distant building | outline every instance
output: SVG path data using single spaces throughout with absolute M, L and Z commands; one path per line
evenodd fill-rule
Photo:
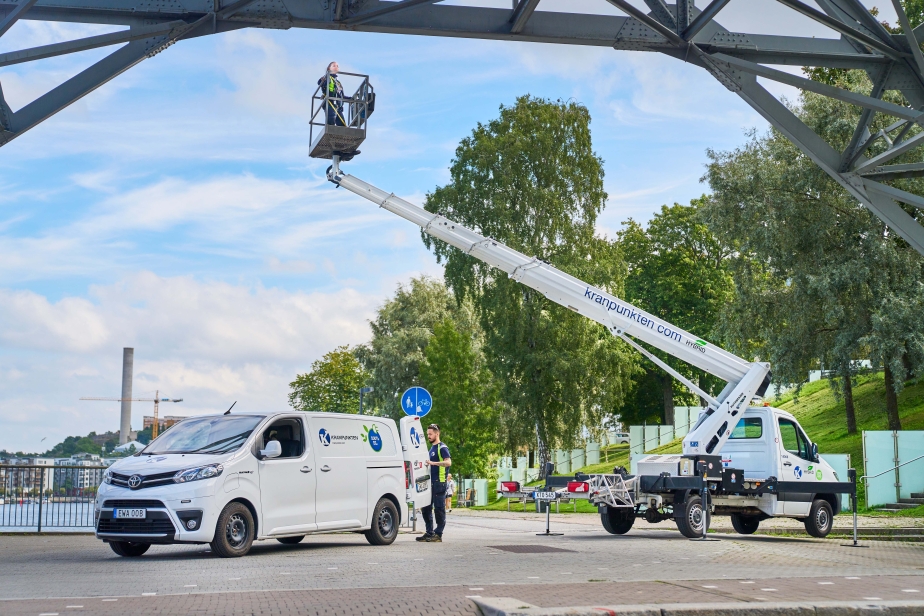
M 183 416 L 163 416 L 158 418 L 159 427 L 159 431 L 162 431 L 187 418 Z M 143 421 L 143 429 L 147 429 L 153 426 L 154 422 L 154 416 L 144 416 Z
M 54 483 L 54 471 L 50 468 L 43 471 L 42 467 L 53 467 L 55 460 L 48 458 L 10 458 L 5 464 L 28 467 L 26 468 L 0 468 L 0 483 L 6 495 L 35 495 L 52 490 Z
M 104 469 L 98 467 L 108 465 L 99 455 L 84 453 L 79 453 L 67 458 L 58 458 L 54 460 L 56 468 L 54 473 L 56 487 L 68 490 L 83 490 L 89 488 L 97 488 L 102 482 L 102 476 Z

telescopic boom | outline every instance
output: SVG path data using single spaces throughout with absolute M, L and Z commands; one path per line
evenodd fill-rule
M 327 173 L 330 181 L 421 227 L 425 232 L 506 273 L 513 279 L 544 294 L 548 299 L 596 321 L 635 348 L 708 402 L 707 410 L 683 440 L 683 452 L 688 455 L 717 454 L 737 423 L 737 419 L 755 395 L 763 395 L 770 381 L 770 367 L 768 363 L 748 362 L 620 299 L 580 280 L 535 257 L 529 257 L 497 241 L 483 236 L 440 215 L 436 215 L 348 174 L 340 173 L 338 157 L 334 157 L 334 163 Z M 715 399 L 635 341 L 644 342 L 729 383 Z

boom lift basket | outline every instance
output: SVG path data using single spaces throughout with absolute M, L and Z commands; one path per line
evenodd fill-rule
M 331 74 L 326 72 L 323 84 L 319 84 L 312 97 L 312 107 L 310 125 L 310 157 L 326 159 L 331 159 L 335 154 L 347 160 L 352 157 L 366 137 L 367 120 L 375 110 L 375 92 L 369 81 L 368 75 L 340 72 L 337 77 L 361 78 L 361 82 L 351 97 L 333 97 L 326 86 Z M 355 83 L 355 78 L 346 80 Z

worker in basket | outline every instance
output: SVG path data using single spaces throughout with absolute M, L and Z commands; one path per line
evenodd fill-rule
M 344 92 L 343 87 L 337 76 L 339 72 L 339 64 L 335 61 L 329 64 L 325 75 L 318 80 L 319 85 L 325 93 L 327 120 L 327 125 L 345 126 L 343 101 L 344 97 Z

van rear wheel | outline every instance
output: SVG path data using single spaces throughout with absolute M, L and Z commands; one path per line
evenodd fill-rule
M 700 495 L 690 494 L 682 504 L 682 508 L 681 515 L 675 518 L 678 529 L 685 537 L 692 539 L 703 537 L 703 528 L 706 522 L 706 518 Z M 679 506 L 675 502 L 675 508 Z
M 757 531 L 760 521 L 758 517 L 754 516 L 749 516 L 737 513 L 733 513 L 731 516 L 731 522 L 734 529 L 738 534 L 749 535 Z
M 809 515 L 804 522 L 805 527 L 808 534 L 814 537 L 823 538 L 829 534 L 833 526 L 833 511 L 831 505 L 826 500 L 820 499 L 815 499 L 812 504 Z
M 399 516 L 397 508 L 392 501 L 386 498 L 382 498 L 378 502 L 374 510 L 372 518 L 371 528 L 363 533 L 368 542 L 373 545 L 388 545 L 394 542 L 398 534 L 399 520 Z
M 250 550 L 254 537 L 254 521 L 250 510 L 243 504 L 239 502 L 230 502 L 222 511 L 218 518 L 214 539 L 210 544 L 213 553 L 224 558 L 238 557 L 246 555 Z
M 276 538 L 278 542 L 287 545 L 294 545 L 299 543 L 305 538 L 305 534 L 301 536 L 285 537 Z
M 122 557 L 138 557 L 142 555 L 150 548 L 151 544 L 149 543 L 141 543 L 121 541 L 110 541 L 109 545 L 113 552 Z

